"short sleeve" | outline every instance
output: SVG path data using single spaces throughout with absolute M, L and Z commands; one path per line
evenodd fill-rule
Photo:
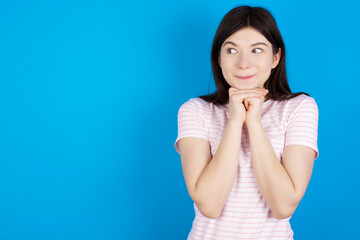
M 289 108 L 289 114 L 288 118 L 286 131 L 285 136 L 285 146 L 297 144 L 306 146 L 311 148 L 316 151 L 315 159 L 319 157 L 319 152 L 317 147 L 318 129 L 318 108 L 315 100 L 311 97 L 305 96 L 307 97 L 301 97 L 300 101 L 291 103 L 291 105 Z
M 187 137 L 195 137 L 202 138 L 208 140 L 207 132 L 205 127 L 204 116 L 204 109 L 201 100 L 196 98 L 192 98 L 181 106 L 178 112 L 178 134 L 177 138 L 175 142 L 175 149 L 180 154 L 178 141 L 182 138 Z

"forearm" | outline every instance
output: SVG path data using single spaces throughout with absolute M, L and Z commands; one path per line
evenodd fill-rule
M 238 160 L 240 151 L 242 128 L 243 124 L 239 124 L 239 122 L 229 121 L 226 127 L 217 150 L 212 159 L 201 175 L 197 183 L 195 191 L 197 198 L 197 203 L 199 210 L 205 213 L 210 217 L 215 218 L 219 216 L 233 186 L 237 174 L 238 164 Z
M 295 189 L 292 181 L 289 175 L 277 157 L 269 140 L 260 122 L 258 123 L 252 123 L 248 125 L 252 161 L 257 182 L 262 195 L 272 211 L 273 215 L 277 218 L 285 218 L 291 216 L 295 209 L 298 203 Z

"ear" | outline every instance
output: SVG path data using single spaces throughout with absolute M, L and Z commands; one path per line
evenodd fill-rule
M 273 58 L 272 70 L 273 69 L 274 69 L 278 64 L 280 60 L 281 56 L 281 49 L 280 47 L 278 53 L 275 54 Z
M 218 59 L 218 63 L 220 67 L 221 68 L 222 68 L 221 63 L 221 59 L 219 55 Z

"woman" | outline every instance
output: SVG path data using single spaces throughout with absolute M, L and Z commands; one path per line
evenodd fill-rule
M 213 43 L 211 56 L 212 68 L 217 90 L 214 94 L 191 99 L 180 107 L 178 118 L 178 135 L 175 145 L 176 150 L 180 153 L 184 176 L 188 191 L 194 202 L 195 218 L 188 239 L 293 239 L 293 233 L 289 220 L 303 196 L 310 180 L 314 161 L 318 156 L 317 141 L 318 109 L 314 99 L 304 93 L 292 93 L 288 85 L 285 67 L 285 47 L 274 18 L 267 10 L 257 7 L 241 6 L 233 9 L 225 15 L 217 30 Z

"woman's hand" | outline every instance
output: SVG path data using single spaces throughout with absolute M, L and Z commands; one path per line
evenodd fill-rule
M 266 94 L 268 93 L 268 90 L 266 89 L 260 89 L 259 87 L 259 90 L 264 94 L 260 97 L 250 97 L 245 99 L 244 102 L 245 107 L 246 111 L 246 117 L 245 121 L 247 125 L 248 125 L 254 122 L 260 123 L 261 121 L 261 117 L 264 99 Z
M 264 100 L 264 97 L 267 93 L 269 91 L 261 88 L 252 89 L 248 90 L 241 90 L 230 86 L 229 91 L 229 120 L 241 121 L 241 123 L 258 120 L 260 121 L 261 117 L 262 108 L 262 104 Z

